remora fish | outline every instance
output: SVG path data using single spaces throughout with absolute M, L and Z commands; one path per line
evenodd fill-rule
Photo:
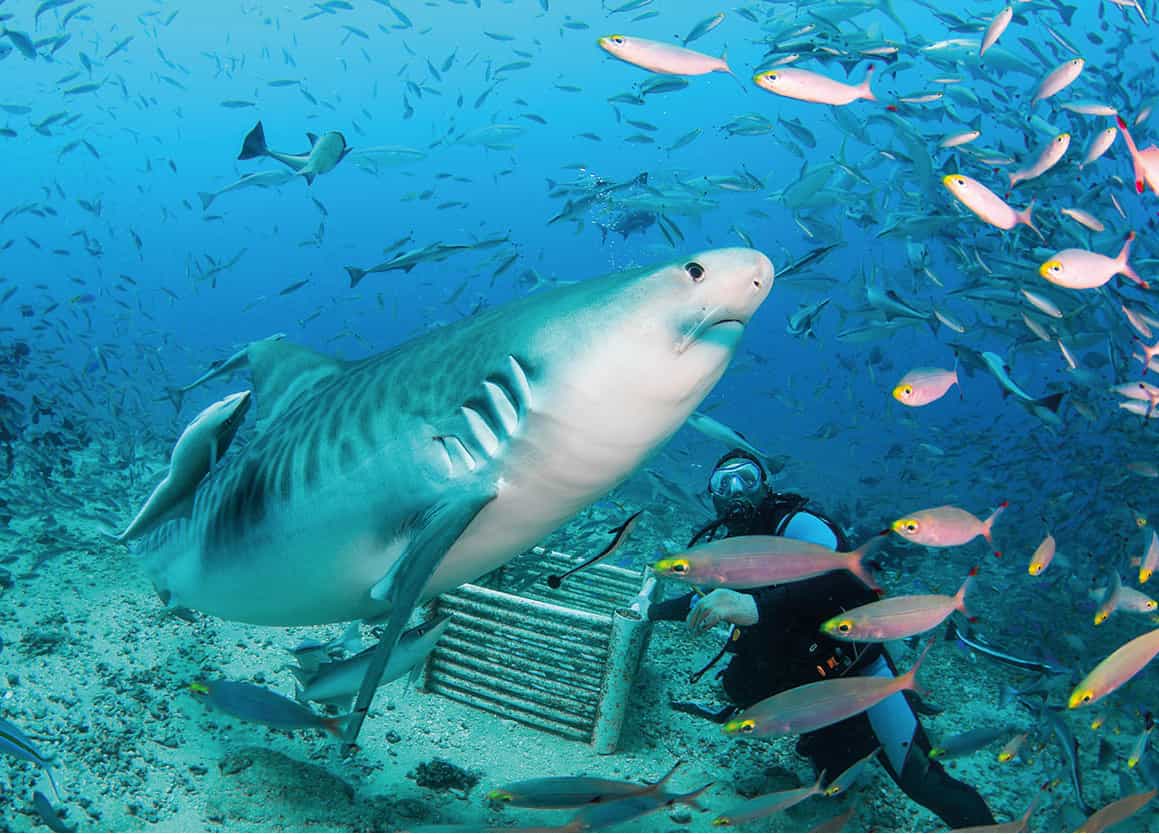
M 314 178 L 333 170 L 350 151 L 343 134 L 336 131 L 327 132 L 320 137 L 312 133 L 306 133 L 312 149 L 305 154 L 291 154 L 271 150 L 267 145 L 262 124 L 260 120 L 246 136 L 237 160 L 245 160 L 262 157 L 270 157 L 279 161 L 286 165 L 299 175 L 304 176 L 308 184 L 312 184 Z
M 179 412 L 181 408 L 184 395 L 190 391 L 220 376 L 230 373 L 245 366 L 247 361 L 248 351 L 253 348 L 253 342 L 224 360 L 216 360 L 210 364 L 209 370 L 187 385 L 167 389 L 167 393 Z M 284 333 L 276 333 L 261 341 L 279 341 L 286 337 Z
M 246 350 L 260 422 L 255 438 L 198 487 L 190 518 L 171 521 L 140 541 L 144 565 L 163 601 L 230 620 L 267 625 L 314 625 L 362 619 L 383 620 L 382 651 L 372 660 L 347 736 L 353 739 L 393 647 L 416 604 L 498 567 L 623 481 L 676 432 L 725 372 L 747 324 L 772 287 L 774 269 L 766 256 L 749 248 L 708 251 L 675 263 L 553 287 L 424 334 L 387 352 L 358 361 L 341 361 L 283 341 L 259 341 Z
M 257 172 L 248 174 L 214 192 L 198 192 L 204 210 L 208 210 L 215 199 L 225 193 L 250 187 L 270 187 L 284 184 L 294 178 L 294 173 L 278 170 Z
M 197 485 L 214 467 L 231 444 L 250 405 L 250 391 L 234 393 L 203 410 L 183 431 L 172 450 L 168 472 L 124 531 L 118 534 L 110 534 L 117 542 L 126 542 L 143 536 L 169 518 L 187 514 Z
M 301 688 L 298 698 L 337 706 L 341 709 L 346 709 L 361 685 L 377 644 L 344 660 L 323 662 L 314 669 L 299 668 L 290 670 Z M 403 633 L 391 656 L 379 686 L 402 677 L 425 660 L 445 631 L 452 615 L 444 614 L 421 624 Z
M 990 643 L 968 627 L 963 632 L 952 619 L 947 625 L 944 637 L 945 641 L 957 641 L 979 654 L 1006 665 L 1042 674 L 1060 675 L 1067 674 L 1068 670 L 1053 666 L 1042 661 L 1016 656 Z

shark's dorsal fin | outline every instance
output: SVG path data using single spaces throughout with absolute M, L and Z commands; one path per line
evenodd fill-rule
M 318 136 L 311 132 L 307 132 L 307 137 L 309 142 L 312 148 L 316 144 L 318 140 Z
M 319 384 L 341 372 L 346 364 L 341 360 L 318 353 L 308 348 L 285 341 L 267 341 L 251 343 L 248 352 L 248 360 L 253 380 L 255 406 L 258 411 L 258 423 L 260 429 L 287 411 L 306 393 L 316 388 Z

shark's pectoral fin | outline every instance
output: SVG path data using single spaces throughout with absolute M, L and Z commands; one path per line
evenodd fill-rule
M 312 390 L 322 382 L 338 374 L 347 366 L 346 362 L 289 342 L 264 340 L 250 345 L 246 354 L 253 378 L 254 397 L 258 413 L 259 426 L 263 426 L 288 410 L 306 392 Z
M 311 147 L 317 144 L 318 139 L 317 135 L 311 132 L 307 132 L 306 135 L 309 143 Z
M 414 523 L 411 541 L 395 561 L 390 570 L 371 590 L 371 596 L 384 604 L 388 612 L 380 641 L 373 654 L 346 727 L 345 739 L 349 750 L 356 740 L 374 694 L 386 669 L 391 654 L 425 586 L 447 552 L 475 517 L 495 496 L 495 492 L 488 488 L 474 490 L 448 497 L 427 511 Z

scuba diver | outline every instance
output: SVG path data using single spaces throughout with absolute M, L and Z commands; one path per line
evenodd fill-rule
M 803 581 L 745 591 L 717 589 L 694 601 L 695 592 L 649 605 L 645 616 L 651 621 L 685 620 L 692 631 L 704 631 L 724 621 L 734 626 L 724 652 L 733 656 L 718 676 L 732 704 L 716 709 L 693 703 L 673 702 L 674 709 L 722 723 L 743 709 L 784 690 L 836 676 L 855 675 L 896 676 L 896 670 L 882 644 L 837 642 L 818 631 L 820 624 L 843 611 L 877 600 L 877 595 L 849 571 L 837 571 Z M 994 824 L 993 815 L 976 789 L 949 776 L 940 763 L 929 759 L 930 743 L 910 702 L 925 707 L 915 695 L 899 692 L 863 713 L 800 736 L 796 751 L 832 779 L 879 747 L 878 759 L 906 795 L 936 814 L 952 828 Z M 745 535 L 773 535 L 804 540 L 841 551 L 849 550 L 844 534 L 830 519 L 806 509 L 809 500 L 797 495 L 772 491 L 762 462 L 738 448 L 725 455 L 712 471 L 708 489 L 718 516 L 695 534 L 688 546 L 722 537 Z

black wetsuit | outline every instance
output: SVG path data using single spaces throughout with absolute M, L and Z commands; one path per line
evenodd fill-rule
M 778 692 L 831 677 L 853 674 L 897 674 L 891 660 L 881 644 L 855 644 L 834 641 L 817 631 L 820 624 L 838 613 L 877 600 L 877 596 L 851 573 L 840 571 L 800 582 L 748 591 L 756 600 L 759 619 L 754 626 L 740 628 L 740 637 L 729 644 L 732 659 L 718 677 L 736 709 L 744 709 Z M 879 760 L 908 797 L 932 811 L 952 828 L 993 824 L 995 820 L 983 799 L 974 788 L 949 776 L 941 765 L 927 757 L 931 744 L 908 701 L 899 698 L 878 715 L 866 712 L 801 736 L 796 749 L 831 779 L 880 746 Z M 724 529 L 728 535 L 779 535 L 806 504 L 798 497 L 773 494 L 754 513 L 706 527 L 698 536 L 709 539 Z M 690 610 L 693 593 L 651 605 L 647 616 L 652 621 L 685 620 Z M 810 512 L 832 529 L 839 551 L 849 548 L 840 530 L 824 517 Z

